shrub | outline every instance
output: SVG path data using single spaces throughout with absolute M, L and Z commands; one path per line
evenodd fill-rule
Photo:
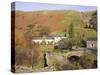
M 91 68 L 92 68 L 92 63 L 93 65 L 94 60 L 96 60 L 96 55 L 90 53 L 84 52 L 84 54 L 85 55 L 81 56 L 80 61 L 81 66 L 86 69 Z
M 26 48 L 16 47 L 15 54 L 16 52 L 15 57 L 15 59 L 16 65 L 25 66 L 29 66 L 34 67 L 34 64 L 38 63 L 36 62 L 40 60 L 41 52 L 40 48 L 38 46 L 34 46 L 34 48 L 30 49 L 31 48 Z
M 74 45 L 73 39 L 69 38 L 70 39 L 65 39 L 61 40 L 58 44 L 58 48 L 61 49 L 68 49 L 72 50 L 72 46 Z
M 31 51 L 30 49 L 16 48 L 15 53 L 15 61 L 16 65 L 21 65 L 22 67 L 22 65 L 26 66 L 30 65 L 31 67 L 32 62 L 31 61 L 32 57 L 30 56 L 32 56 Z

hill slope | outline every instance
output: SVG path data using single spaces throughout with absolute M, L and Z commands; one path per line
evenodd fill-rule
M 35 11 L 29 12 L 19 11 L 15 11 L 15 22 L 16 30 L 20 30 L 22 32 L 27 31 L 27 27 L 31 24 L 36 26 L 38 28 L 36 29 L 43 27 L 44 27 L 50 30 L 50 32 L 57 33 L 55 32 L 59 33 L 58 32 L 62 33 L 63 30 L 66 29 L 68 30 L 69 25 L 72 24 L 73 24 L 76 30 L 81 31 L 81 28 L 84 28 L 85 24 L 83 23 L 85 22 L 87 23 L 91 16 L 94 12 L 95 11 L 82 12 L 71 10 L 50 10 L 48 11 Z M 89 30 L 85 29 L 84 31 L 86 31 L 88 33 L 87 31 Z M 13 16 L 12 17 L 13 19 Z

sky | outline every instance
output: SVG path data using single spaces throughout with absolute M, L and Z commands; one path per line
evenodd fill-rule
M 14 6 L 15 7 L 15 10 L 24 11 L 34 11 L 47 10 L 75 10 L 83 12 L 88 11 L 97 10 L 97 7 L 95 6 L 86 6 L 74 5 L 60 4 L 54 4 L 42 3 L 38 3 L 34 2 L 36 3 L 30 2 L 15 2 L 15 6 L 13 4 L 12 2 L 12 10 L 14 10 Z

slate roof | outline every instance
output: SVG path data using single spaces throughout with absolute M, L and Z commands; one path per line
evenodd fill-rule
M 87 41 L 97 41 L 97 38 L 87 38 Z

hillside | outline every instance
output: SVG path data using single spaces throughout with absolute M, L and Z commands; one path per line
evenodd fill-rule
M 79 12 L 80 11 L 68 10 L 45 10 L 43 11 L 33 11 L 29 12 L 21 11 L 15 11 L 15 24 L 16 30 L 17 32 L 21 32 L 20 34 L 24 35 L 22 34 L 25 32 L 27 32 L 28 27 L 35 27 L 31 29 L 35 30 L 33 31 L 38 33 L 36 34 L 32 34 L 33 36 L 40 35 L 39 33 L 44 30 L 46 33 L 47 29 L 50 33 L 48 34 L 53 33 L 51 34 L 63 35 L 64 33 L 63 31 L 66 29 L 68 32 L 69 25 L 72 24 L 74 25 L 75 33 L 77 34 L 81 31 L 82 36 L 85 32 L 86 39 L 88 37 L 96 37 L 96 32 L 92 29 L 83 28 L 87 25 L 85 24 L 88 24 L 91 17 L 91 16 L 95 11 Z M 14 17 L 12 14 L 12 20 Z M 42 30 L 40 29 L 43 28 Z M 13 13 L 13 11 L 11 12 Z
M 30 12 L 16 11 L 15 14 L 15 22 L 16 28 L 21 29 L 19 28 L 26 29 L 26 27 L 30 24 L 36 24 L 41 26 L 45 26 L 49 28 L 50 28 L 51 31 L 56 31 L 63 30 L 65 27 L 66 25 L 66 27 L 70 25 L 70 23 L 72 23 L 76 26 L 81 27 L 83 26 L 81 18 L 81 13 L 77 11 L 73 11 L 69 10 L 70 11 L 63 10 L 59 11 L 61 10 L 54 10 L 50 11 L 40 11 Z

